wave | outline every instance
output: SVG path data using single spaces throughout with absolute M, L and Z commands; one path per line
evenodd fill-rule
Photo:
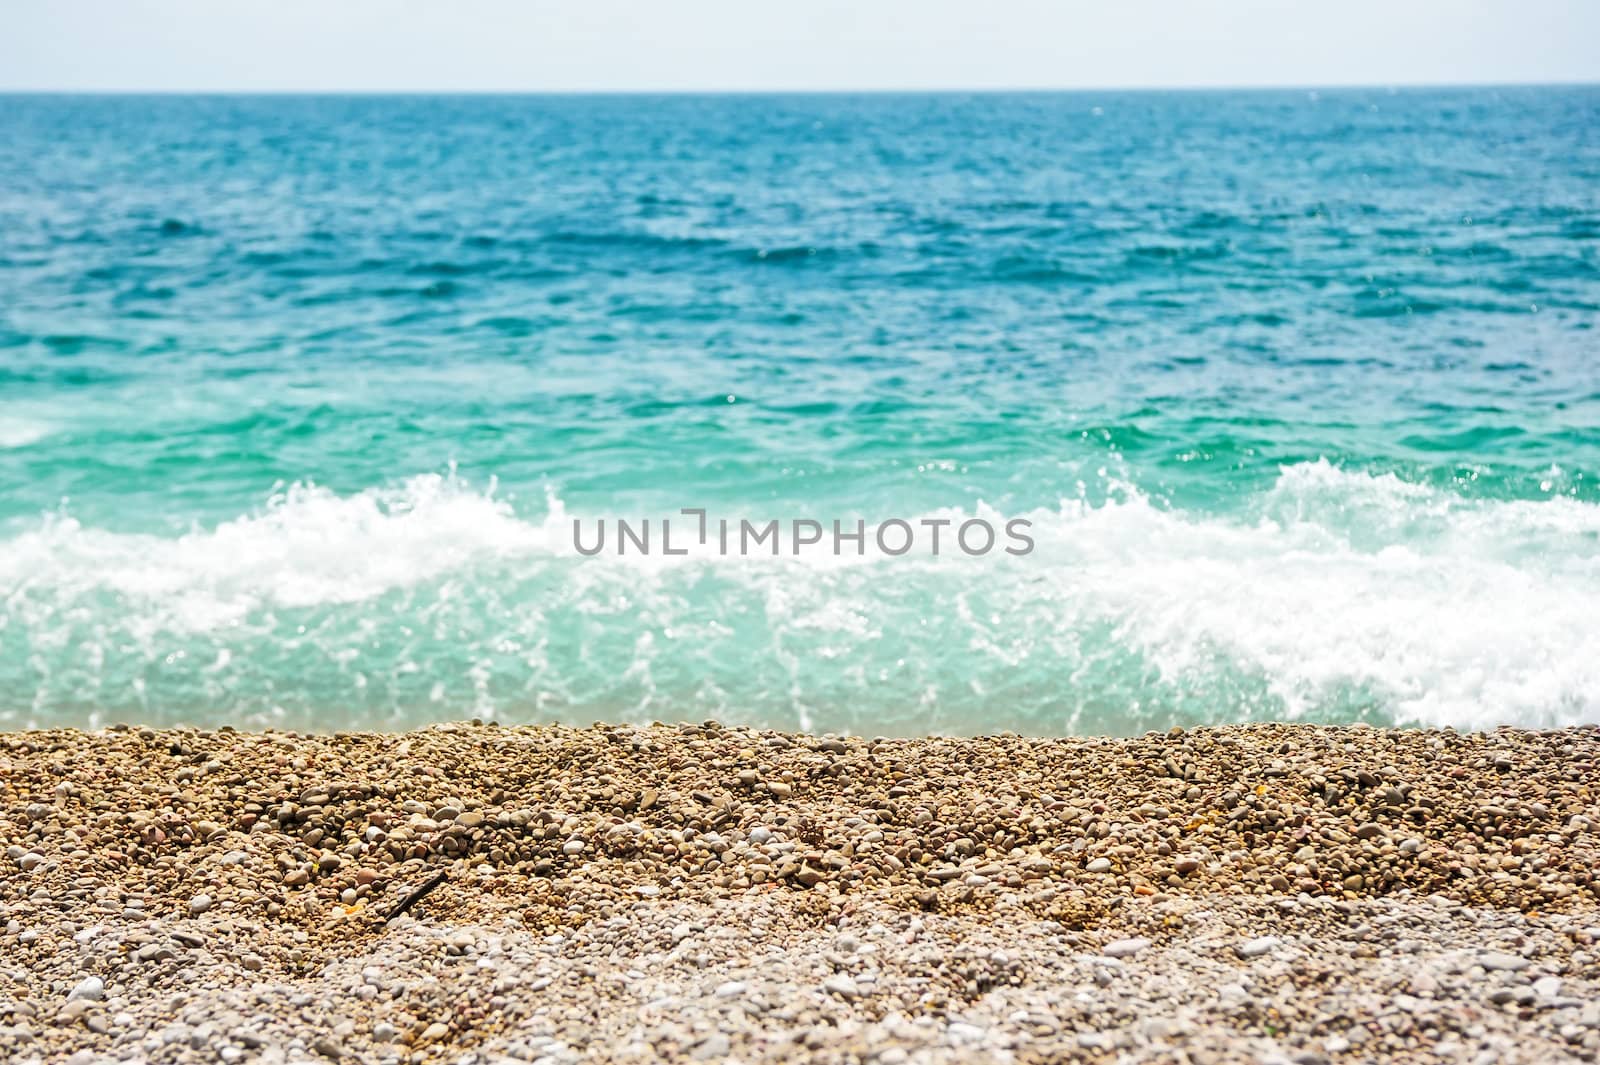
M 343 497 L 313 484 L 297 484 L 271 496 L 260 512 L 173 538 L 85 527 L 69 516 L 49 516 L 39 528 L 11 539 L 0 559 L 0 587 L 10 599 L 44 596 L 67 603 L 104 593 L 137 607 L 152 627 L 197 632 L 240 622 L 255 610 L 360 603 L 389 590 L 428 582 L 490 555 L 536 551 L 546 543 L 543 528 L 518 519 L 507 502 L 496 498 L 493 487 L 480 493 L 452 477 L 424 474 L 394 488 L 374 489 Z
M 1532 502 L 1475 500 L 1392 476 L 1346 471 L 1321 460 L 1284 467 L 1271 487 L 1229 514 L 1172 508 L 1126 484 L 1099 505 L 1073 499 L 1023 515 L 1002 515 L 979 502 L 922 516 L 1030 521 L 1037 548 L 1027 557 L 885 556 L 871 545 L 863 556 L 726 557 L 692 544 L 688 557 L 579 557 L 571 545 L 571 515 L 556 492 L 532 507 L 442 475 L 343 496 L 309 484 L 280 491 L 260 511 L 176 537 L 127 534 L 52 516 L 0 547 L 0 700 L 32 723 L 93 718 L 135 707 L 182 716 L 324 724 L 335 707 L 342 725 L 400 723 L 479 712 L 515 720 L 716 716 L 777 726 L 877 732 L 1114 731 L 1272 717 L 1483 728 L 1505 723 L 1552 727 L 1600 720 L 1600 631 L 1591 622 L 1600 593 L 1600 506 L 1564 498 Z
M 8 417 L 0 417 L 0 449 L 9 449 L 26 447 L 45 439 L 54 433 L 56 427 L 46 422 Z

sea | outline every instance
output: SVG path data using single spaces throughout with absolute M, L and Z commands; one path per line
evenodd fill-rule
M 701 721 L 853 734 L 1132 734 L 1175 726 L 1286 720 L 1477 729 L 1600 722 L 1600 87 L 971 94 L 380 96 L 0 96 L 0 729 L 131 724 L 387 730 L 474 717 L 503 723 Z M 779 521 L 778 549 L 720 550 L 715 535 L 663 552 L 662 522 L 681 543 L 703 514 L 708 524 Z M 952 533 L 1018 521 L 1031 549 L 967 552 Z M 650 551 L 617 536 L 619 520 L 656 530 Z M 801 551 L 792 532 L 827 530 Z

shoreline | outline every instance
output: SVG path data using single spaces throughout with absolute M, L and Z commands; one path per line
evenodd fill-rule
M 1600 1044 L 1600 727 L 1471 733 L 1300 725 L 1221 726 L 1126 738 L 838 738 L 715 726 L 504 726 L 439 725 L 404 733 L 288 733 L 118 728 L 0 733 L 0 1053 L 15 1062 L 174 1061 L 759 1061 L 1328 1060 L 1596 1061 Z

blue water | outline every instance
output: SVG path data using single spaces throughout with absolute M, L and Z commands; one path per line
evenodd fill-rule
M 1270 718 L 1489 726 L 1600 721 L 1600 87 L 1399 91 L 615 97 L 0 97 L 0 727 L 144 721 L 311 728 L 392 727 L 477 715 L 505 721 L 707 719 L 868 733 L 1103 732 Z M 755 521 L 1028 520 L 1031 554 L 788 555 L 579 555 L 571 523 L 659 520 L 686 506 Z

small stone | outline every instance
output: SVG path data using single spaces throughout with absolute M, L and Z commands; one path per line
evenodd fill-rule
M 1490 951 L 1479 956 L 1478 963 L 1484 968 L 1491 971 L 1501 971 L 1516 972 L 1527 968 L 1530 964 L 1529 960 L 1521 956 L 1495 951 Z
M 946 1032 L 950 1042 L 958 1046 L 980 1043 L 986 1038 L 987 1032 L 984 1028 L 963 1022 L 952 1021 L 947 1027 Z
M 695 1059 L 704 1061 L 722 1059 L 727 1057 L 731 1049 L 731 1044 L 727 1035 L 720 1032 L 714 1032 L 701 1041 L 692 1048 L 691 1053 Z
M 24 854 L 18 859 L 18 863 L 23 872 L 30 872 L 44 864 L 45 860 L 43 856 L 35 852 L 29 852 Z
M 720 985 L 715 989 L 714 996 L 718 998 L 735 998 L 744 994 L 749 987 L 744 981 L 729 981 Z
M 105 984 L 99 976 L 89 976 L 79 982 L 69 994 L 68 1001 L 80 1000 L 99 1001 L 104 997 Z
M 440 1022 L 433 1022 L 426 1027 L 418 1038 L 418 1042 L 423 1043 L 435 1042 L 444 1038 L 449 1034 L 448 1026 Z
M 566 842 L 563 846 L 562 850 L 564 855 L 571 856 L 576 856 L 581 854 L 585 849 L 586 845 L 585 841 L 578 839 L 573 839 Z
M 93 1002 L 83 999 L 70 999 L 57 1014 L 56 1019 L 57 1023 L 63 1025 L 70 1025 L 80 1022 L 94 1007 Z
M 824 991 L 845 998 L 850 999 L 860 996 L 859 988 L 855 981 L 847 974 L 840 973 L 827 978 L 822 985 Z
M 1545 976 L 1533 982 L 1532 989 L 1539 996 L 1545 998 L 1555 998 L 1560 994 L 1563 984 L 1562 978 L 1555 976 Z
M 1277 946 L 1279 941 L 1276 937 L 1264 936 L 1255 938 L 1236 944 L 1233 950 L 1240 959 L 1249 959 L 1259 957 L 1270 952 Z
M 213 903 L 212 897 L 208 894 L 202 893 L 193 897 L 188 904 L 189 912 L 193 915 L 199 915 L 204 913 L 210 909 Z
M 1173 867 L 1179 876 L 1188 876 L 1200 869 L 1201 863 L 1197 858 L 1189 857 L 1177 859 Z
M 1091 860 L 1085 867 L 1088 872 L 1093 873 L 1103 873 L 1109 871 L 1112 867 L 1112 863 L 1109 858 L 1102 857 Z
M 807 887 L 813 887 L 826 879 L 826 873 L 809 865 L 803 864 L 794 875 L 796 881 Z
M 1134 955 L 1151 945 L 1150 939 L 1139 937 L 1125 939 L 1115 940 L 1103 946 L 1101 953 L 1107 957 L 1120 958 Z

